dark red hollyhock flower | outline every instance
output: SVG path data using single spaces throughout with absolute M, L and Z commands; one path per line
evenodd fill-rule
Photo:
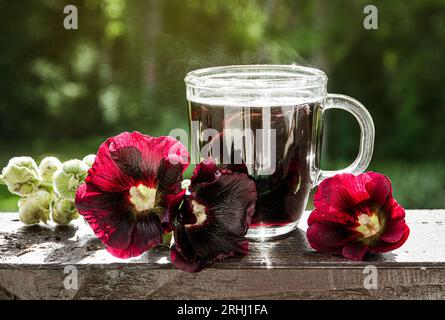
M 233 172 L 227 169 L 218 168 L 212 161 L 206 161 L 198 165 L 195 169 L 187 193 L 185 191 L 172 202 L 170 207 L 173 221 L 175 242 L 170 251 L 172 263 L 180 269 L 190 272 L 196 272 L 213 262 L 235 255 L 246 255 L 248 250 L 248 243 L 244 237 L 248 229 L 255 207 L 255 203 L 257 195 L 254 181 L 249 178 L 247 174 L 239 172 Z
M 350 174 L 340 174 L 325 180 L 321 183 L 314 197 L 315 210 L 311 213 L 308 222 L 307 238 L 312 248 L 318 251 L 341 255 L 346 258 L 354 260 L 362 260 L 366 253 L 382 253 L 391 251 L 403 245 L 407 239 L 410 231 L 405 222 L 405 211 L 392 196 L 392 189 L 390 180 L 382 174 L 372 172 L 368 172 L 357 176 Z
M 100 146 L 94 163 L 88 174 L 84 184 L 79 187 L 76 194 L 76 205 L 79 212 L 87 221 L 98 238 L 107 246 L 107 250 L 113 255 L 120 258 L 126 258 L 138 256 L 152 247 L 161 243 L 163 233 L 169 231 L 170 227 L 168 220 L 168 207 L 174 196 L 181 192 L 182 174 L 188 164 L 188 152 L 181 143 L 170 137 L 152 137 L 136 132 L 131 133 L 125 132 L 108 139 Z

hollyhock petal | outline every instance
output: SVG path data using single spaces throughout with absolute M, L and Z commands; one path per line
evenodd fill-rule
M 197 217 L 193 213 L 193 209 L 192 205 L 190 201 L 185 201 L 187 200 L 186 195 L 187 191 L 183 189 L 183 191 L 177 194 L 171 201 L 169 205 L 169 221 L 176 221 L 176 223 L 180 225 L 193 224 L 197 223 Z
M 245 219 L 250 219 L 253 213 L 254 205 L 257 196 L 255 184 L 247 175 L 240 173 L 231 173 L 227 172 L 218 176 L 213 183 L 200 185 L 195 192 L 194 197 L 198 202 L 207 203 L 209 211 L 207 216 L 218 218 L 218 222 L 230 232 L 239 235 L 243 235 L 247 232 L 248 224 Z
M 79 187 L 76 199 L 76 205 L 79 212 L 89 224 L 98 238 L 107 246 L 107 250 L 114 255 L 120 258 L 127 258 L 139 255 L 149 249 L 153 246 L 161 243 L 162 228 L 159 216 L 153 213 L 149 213 L 135 216 L 131 210 L 131 206 L 126 199 L 122 199 L 123 195 L 118 193 L 103 193 L 93 185 L 88 183 L 84 183 Z
M 123 259 L 127 259 L 140 256 L 141 254 L 158 245 L 159 245 L 159 243 L 155 241 L 146 244 L 146 246 L 141 248 L 137 247 L 136 248 L 130 247 L 129 247 L 125 249 L 120 249 L 112 247 L 106 246 L 106 250 L 112 255 L 117 258 Z
M 397 220 L 395 219 L 405 218 L 405 211 L 403 207 L 393 198 L 389 197 L 387 202 L 383 208 L 382 210 L 387 214 L 388 219 Z
M 173 138 L 168 136 L 156 137 L 147 136 L 136 131 L 131 133 L 125 132 L 115 137 L 115 138 L 109 146 L 112 151 L 131 146 L 140 151 L 141 163 L 141 169 L 145 175 L 155 175 L 162 159 L 171 155 L 183 156 L 185 159 L 184 164 L 187 164 L 189 156 L 184 146 L 180 142 Z
M 365 183 L 365 187 L 371 198 L 373 202 L 382 207 L 387 201 L 388 197 L 392 197 L 392 188 L 390 180 L 385 176 L 381 174 L 373 172 L 368 172 L 359 176 L 366 176 L 371 179 Z
M 348 212 L 341 211 L 331 212 L 326 212 L 318 209 L 314 209 L 311 213 L 308 219 L 308 224 L 309 226 L 315 223 L 320 222 L 329 222 L 341 224 L 348 224 L 351 222 L 352 218 L 350 213 Z
M 108 138 L 99 148 L 95 161 L 89 171 L 85 181 L 100 187 L 101 190 L 108 192 L 122 192 L 130 189 L 136 182 L 132 177 L 125 174 L 119 167 L 116 162 L 112 159 L 109 146 L 115 138 Z
M 400 239 L 396 242 L 392 243 L 383 241 L 379 241 L 378 244 L 370 248 L 370 252 L 375 253 L 384 253 L 392 251 L 399 248 L 400 247 L 405 243 L 409 236 L 410 232 L 410 231 L 409 227 L 405 224 L 403 233 Z
M 86 180 L 100 187 L 102 190 L 110 192 L 121 192 L 129 189 L 142 180 L 149 186 L 153 186 L 156 182 L 154 180 L 162 160 L 169 156 L 176 155 L 186 159 L 181 162 L 183 170 L 187 167 L 189 155 L 184 146 L 178 141 L 170 137 L 150 137 L 137 132 L 129 133 L 125 132 L 108 139 L 100 146 L 94 163 Z
M 172 163 L 169 158 L 163 158 L 160 163 L 159 168 L 156 174 L 157 185 L 156 186 L 158 192 L 162 197 L 157 197 L 157 204 L 161 206 L 167 207 L 172 198 L 182 191 L 181 187 L 182 175 L 184 169 L 184 165 L 180 163 Z
M 89 224 L 98 238 L 105 244 L 111 244 L 118 248 L 126 248 L 130 241 L 130 236 L 134 225 L 128 222 L 130 214 L 130 206 L 123 197 L 123 194 L 117 193 L 107 193 L 102 191 L 92 184 L 88 183 L 84 183 L 77 190 L 75 202 L 79 212 Z
M 345 246 L 342 251 L 342 256 L 348 259 L 356 261 L 362 261 L 365 255 L 368 251 L 367 247 L 356 242 L 354 242 Z
M 391 212 L 391 219 L 404 219 L 405 217 L 405 209 L 397 203 L 397 205 L 394 205 L 394 206 L 390 212 Z
M 215 163 L 214 163 L 210 158 L 203 161 L 196 166 L 193 172 L 191 179 L 191 186 L 192 190 L 196 185 L 198 185 L 201 183 L 212 183 L 216 178 L 215 173 L 216 173 L 218 169 Z
M 205 217 L 196 218 L 196 224 L 177 224 L 175 231 L 175 246 L 171 256 L 174 264 L 185 271 L 195 271 L 213 262 L 235 255 L 245 255 L 247 251 L 247 243 L 244 239 L 255 207 L 256 193 L 255 183 L 244 173 L 233 173 L 227 170 L 221 171 L 210 163 L 202 163 L 194 172 L 192 183 L 194 190 L 190 195 L 184 197 L 180 208 L 176 208 L 173 214 L 180 217 L 179 210 L 196 210 L 195 206 L 199 206 L 201 211 L 205 209 Z M 213 171 L 213 175 L 209 174 Z
M 112 159 L 123 173 L 130 176 L 134 179 L 140 181 L 144 179 L 144 173 L 142 170 L 142 155 L 140 151 L 136 147 L 130 146 L 125 146 L 120 148 L 113 150 L 112 151 L 110 147 L 110 156 Z
M 185 258 L 183 256 L 178 250 L 176 244 L 170 248 L 170 257 L 173 264 L 179 269 L 188 272 L 192 273 L 201 271 L 205 266 L 205 263 L 199 262 L 201 261 L 192 260 L 192 261 Z
M 368 179 L 365 177 L 358 179 L 352 174 L 339 174 L 331 178 L 325 179 L 319 186 L 314 196 L 314 203 L 315 207 L 323 211 L 330 212 L 340 211 L 351 207 L 369 199 L 370 197 L 364 185 Z
M 395 243 L 399 241 L 402 237 L 406 229 L 406 224 L 404 220 L 405 219 L 398 219 L 396 220 L 390 221 L 386 224 L 384 232 L 379 236 L 379 239 L 385 242 L 391 243 Z
M 107 250 L 114 256 L 123 259 L 125 259 L 138 256 L 147 251 L 151 248 L 155 246 L 160 245 L 162 241 L 162 229 L 159 217 L 153 214 L 147 216 L 142 218 L 136 223 L 134 223 L 129 243 L 127 247 L 123 249 L 120 249 L 115 246 L 107 246 Z
M 318 251 L 339 254 L 342 252 L 342 248 L 349 243 L 356 240 L 355 235 L 351 235 L 346 228 L 344 228 L 340 225 L 335 223 L 325 222 L 311 224 L 307 230 L 306 235 L 309 243 L 312 248 Z

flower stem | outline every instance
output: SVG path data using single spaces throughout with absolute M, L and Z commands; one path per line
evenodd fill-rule
M 169 247 L 171 246 L 172 238 L 173 233 L 172 232 L 168 232 L 170 233 L 163 234 L 162 238 L 162 242 L 161 246 Z

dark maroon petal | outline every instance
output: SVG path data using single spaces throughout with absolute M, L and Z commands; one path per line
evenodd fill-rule
M 212 159 L 208 158 L 197 165 L 194 170 L 191 179 L 191 189 L 192 189 L 197 185 L 201 183 L 209 183 L 213 182 L 216 178 L 216 176 L 215 175 L 218 169 L 216 165 Z
M 345 258 L 356 261 L 362 261 L 365 255 L 368 251 L 367 247 L 358 242 L 351 242 L 343 248 L 342 252 L 342 256 Z
M 210 175 L 210 170 L 199 170 L 206 173 L 195 175 L 200 183 L 193 182 L 196 187 L 194 192 L 183 200 L 183 210 L 193 209 L 193 201 L 206 206 L 206 220 L 199 224 L 189 225 L 177 224 L 175 232 L 175 246 L 173 263 L 179 268 L 186 270 L 194 270 L 227 257 L 237 255 L 245 255 L 247 251 L 247 243 L 244 238 L 248 228 L 250 219 L 254 212 L 256 196 L 255 183 L 246 174 L 238 173 L 233 173 L 229 171 L 215 172 L 214 176 Z M 208 181 L 202 177 L 207 177 Z M 184 266 L 185 262 L 188 267 Z
M 228 241 L 225 237 L 219 240 L 215 237 L 212 237 L 210 233 L 216 230 L 206 230 L 202 228 L 186 228 L 178 229 L 175 233 L 175 243 L 172 247 L 170 253 L 172 263 L 179 269 L 189 272 L 198 272 L 208 265 L 217 261 L 221 261 L 229 257 L 238 256 L 245 256 L 248 252 L 248 241 L 244 240 Z M 209 241 L 205 240 L 209 238 Z
M 169 210 L 169 222 L 175 222 L 180 225 L 193 224 L 197 223 L 197 219 L 193 212 L 193 208 L 190 201 L 187 200 L 186 194 L 186 190 L 183 191 L 174 196 L 170 202 L 168 210 Z
M 307 230 L 306 235 L 309 243 L 311 247 L 317 251 L 337 254 L 341 254 L 343 247 L 357 239 L 355 234 L 351 234 L 348 229 L 339 224 L 335 223 L 327 222 L 319 222 L 311 225 Z
M 219 225 L 228 231 L 238 235 L 243 235 L 247 232 L 248 226 L 245 219 L 250 217 L 257 196 L 255 184 L 247 175 L 240 173 L 235 173 L 227 172 L 218 176 L 214 182 L 209 184 L 200 184 L 194 195 L 190 198 L 202 203 L 206 203 L 208 207 L 208 215 L 212 219 L 216 219 Z
M 205 266 L 205 264 L 199 261 L 187 259 L 183 257 L 181 253 L 177 250 L 177 246 L 175 243 L 170 249 L 170 257 L 173 264 L 174 265 L 179 269 L 188 272 L 192 273 L 201 271 Z
M 132 207 L 127 198 L 127 193 L 112 193 L 104 192 L 91 183 L 84 183 L 78 189 L 76 195 L 76 206 L 79 212 L 89 224 L 98 238 L 107 246 L 107 250 L 117 256 L 126 258 L 139 255 L 161 241 L 162 228 L 158 213 L 159 208 L 154 208 L 152 211 L 135 214 Z

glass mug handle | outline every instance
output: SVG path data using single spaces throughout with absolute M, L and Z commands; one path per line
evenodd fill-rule
M 324 106 L 324 111 L 331 109 L 341 109 L 350 112 L 355 117 L 359 124 L 361 132 L 360 137 L 360 144 L 358 156 L 356 158 L 353 163 L 344 169 L 332 171 L 320 170 L 318 176 L 314 185 L 317 185 L 327 178 L 340 173 L 346 173 L 359 174 L 364 172 L 367 168 L 372 158 L 375 132 L 373 120 L 366 108 L 358 101 L 348 96 L 337 94 L 328 94 Z

